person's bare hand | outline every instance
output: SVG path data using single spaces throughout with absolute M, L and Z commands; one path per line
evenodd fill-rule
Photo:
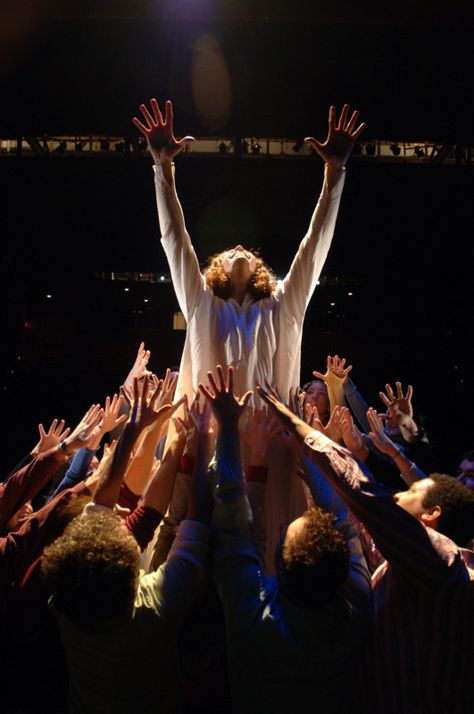
M 390 384 L 385 385 L 386 392 L 380 391 L 379 395 L 387 410 L 387 417 L 395 421 L 399 426 L 409 422 L 411 423 L 413 419 L 413 408 L 412 403 L 413 387 L 409 384 L 405 395 L 403 392 L 401 382 L 396 382 L 396 396 Z
M 144 103 L 139 106 L 145 123 L 136 117 L 133 117 L 132 121 L 136 128 L 145 136 L 149 150 L 156 163 L 163 163 L 170 162 L 191 142 L 195 140 L 192 136 L 186 136 L 179 140 L 175 139 L 173 125 L 173 107 L 170 99 L 166 103 L 165 119 L 163 117 L 156 99 L 152 98 L 150 101 L 150 109 Z
M 225 378 L 223 369 L 221 365 L 217 365 L 216 369 L 217 375 L 217 384 L 212 372 L 208 372 L 208 376 L 210 389 L 206 388 L 203 384 L 199 383 L 199 388 L 209 402 L 213 412 L 219 424 L 222 429 L 232 429 L 236 428 L 239 420 L 244 411 L 247 404 L 252 395 L 252 391 L 248 391 L 240 398 L 234 394 L 233 383 L 233 370 L 232 366 L 227 367 Z
M 376 448 L 381 452 L 388 455 L 392 459 L 399 455 L 399 449 L 395 443 L 388 437 L 384 430 L 382 421 L 375 409 L 369 408 L 367 412 L 367 416 L 371 429 L 369 435 Z
M 38 424 L 39 435 L 40 437 L 38 442 L 35 446 L 31 453 L 35 456 L 48 450 L 58 445 L 60 441 L 66 438 L 70 432 L 70 428 L 64 428 L 65 424 L 65 420 L 54 419 L 50 426 L 49 430 L 46 432 L 42 424 Z
M 340 359 L 338 355 L 333 356 L 328 355 L 327 360 L 327 370 L 325 374 L 323 374 L 317 371 L 313 371 L 314 376 L 322 381 L 327 382 L 330 372 L 344 383 L 347 381 L 349 373 L 352 369 L 352 365 L 345 366 L 347 362 L 345 358 Z
M 356 455 L 364 449 L 365 444 L 361 433 L 355 424 L 350 410 L 346 407 L 341 407 L 337 418 L 339 429 L 340 429 L 343 441 L 346 448 Z
M 99 404 L 93 404 L 89 409 L 76 427 L 67 438 L 63 440 L 66 448 L 66 453 L 71 453 L 85 446 L 86 446 L 94 431 L 98 426 L 102 419 L 104 414 L 103 410 Z
M 349 120 L 349 114 L 350 108 L 348 104 L 345 104 L 337 121 L 335 106 L 331 106 L 329 110 L 328 129 L 327 139 L 322 143 L 313 137 L 304 138 L 326 163 L 333 166 L 341 167 L 345 165 L 351 153 L 354 143 L 359 137 L 366 127 L 366 123 L 362 123 L 356 128 L 359 117 L 359 111 L 354 111 Z
M 145 350 L 145 343 L 142 341 L 139 346 L 135 360 L 135 361 L 124 383 L 125 388 L 130 391 L 133 385 L 133 380 L 136 378 L 141 379 L 146 375 L 152 374 L 146 369 L 151 356 L 150 350 Z

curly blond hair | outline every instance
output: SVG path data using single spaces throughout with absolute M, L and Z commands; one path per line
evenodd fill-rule
M 215 295 L 225 300 L 229 298 L 231 294 L 231 284 L 230 277 L 225 271 L 223 265 L 223 259 L 228 251 L 224 251 L 209 258 L 208 264 L 205 270 L 205 278 L 207 286 L 212 289 Z M 276 278 L 271 270 L 257 254 L 253 252 L 256 258 L 256 269 L 249 280 L 247 290 L 256 301 L 270 296 L 276 287 Z

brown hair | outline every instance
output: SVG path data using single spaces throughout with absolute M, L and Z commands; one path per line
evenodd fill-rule
M 346 538 L 334 524 L 335 516 L 316 507 L 306 511 L 302 516 L 305 522 L 302 532 L 287 544 L 282 545 L 282 558 L 285 572 L 284 589 L 287 595 L 308 607 L 319 607 L 334 597 L 347 579 L 349 564 L 349 550 Z
M 229 298 L 231 294 L 231 283 L 230 278 L 223 268 L 223 258 L 228 251 L 224 251 L 209 258 L 208 264 L 205 270 L 205 278 L 207 286 L 213 291 L 215 295 L 225 300 Z M 256 301 L 268 297 L 275 290 L 276 284 L 276 278 L 271 270 L 257 254 L 253 252 L 256 258 L 256 269 L 249 280 L 247 290 Z
M 115 513 L 102 511 L 74 518 L 66 528 L 63 534 L 44 551 L 41 562 L 41 567 L 48 590 L 53 596 L 54 604 L 71 619 L 80 624 L 90 626 L 118 615 L 133 605 L 138 579 L 139 554 L 136 541 L 132 535 L 126 532 L 119 517 Z

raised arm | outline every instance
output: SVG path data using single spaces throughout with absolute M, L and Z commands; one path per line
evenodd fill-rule
M 179 304 L 187 321 L 204 290 L 204 282 L 199 268 L 199 264 L 186 228 L 182 209 L 177 196 L 174 183 L 173 160 L 194 138 L 187 136 L 179 140 L 174 137 L 173 122 L 173 109 L 171 101 L 166 101 L 166 111 L 164 120 L 156 99 L 150 99 L 150 110 L 143 104 L 139 105 L 145 123 L 136 117 L 133 118 L 133 123 L 146 138 L 149 150 L 154 160 L 156 198 L 163 246 L 168 260 L 174 286 Z
M 349 120 L 349 105 L 345 104 L 337 121 L 335 107 L 330 107 L 327 138 L 323 143 L 311 136 L 305 139 L 326 164 L 324 184 L 319 200 L 311 220 L 308 232 L 300 245 L 289 272 L 280 285 L 285 307 L 292 314 L 301 319 L 319 278 L 329 250 L 334 232 L 344 181 L 345 165 L 350 155 L 354 143 L 365 128 L 365 123 L 356 127 L 360 113 L 355 110 Z
M 425 527 L 412 516 L 396 504 L 389 493 L 380 485 L 369 480 L 358 463 L 353 458 L 348 451 L 330 441 L 323 433 L 313 431 L 270 394 L 259 388 L 259 394 L 279 417 L 285 428 L 293 432 L 299 440 L 310 447 L 309 454 L 327 479 L 341 496 L 357 518 L 364 524 L 384 557 L 388 560 L 393 571 L 401 573 L 415 585 L 423 588 L 450 577 L 451 555 L 436 550 Z

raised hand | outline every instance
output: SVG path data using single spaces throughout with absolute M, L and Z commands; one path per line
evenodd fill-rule
M 72 453 L 86 445 L 92 436 L 94 431 L 103 418 L 104 414 L 103 409 L 97 404 L 93 404 L 89 409 L 76 427 L 67 438 L 62 440 L 63 445 L 64 444 L 66 453 Z
M 124 383 L 124 385 L 127 390 L 131 390 L 135 378 L 142 379 L 145 375 L 149 375 L 152 373 L 147 370 L 147 365 L 149 361 L 151 354 L 150 350 L 145 350 L 145 343 L 142 341 L 139 346 L 136 358 L 134 363 Z
M 103 418 L 100 425 L 101 435 L 112 431 L 120 424 L 127 420 L 127 415 L 125 414 L 120 415 L 120 408 L 124 401 L 124 397 L 114 394 L 112 400 L 108 395 L 106 399 Z
M 359 137 L 366 127 L 366 123 L 362 123 L 356 128 L 359 117 L 359 111 L 354 111 L 349 120 L 349 105 L 345 103 L 337 122 L 335 106 L 331 106 L 329 110 L 328 131 L 327 138 L 323 143 L 312 137 L 304 138 L 327 164 L 340 167 L 345 165 L 351 153 L 354 143 Z
M 347 407 L 340 407 L 337 417 L 337 421 L 345 447 L 357 456 L 364 450 L 365 444 L 361 433 L 355 424 L 350 411 Z
M 150 377 L 146 375 L 142 380 L 135 378 L 131 395 L 131 411 L 128 426 L 138 433 L 140 433 L 149 427 L 153 426 L 158 430 L 173 414 L 186 399 L 184 395 L 179 401 L 174 404 L 166 404 L 160 407 L 158 403 L 161 391 L 156 388 L 150 395 Z
M 413 389 L 411 385 L 408 385 L 407 390 L 404 396 L 401 382 L 396 382 L 396 397 L 390 384 L 385 385 L 386 392 L 379 392 L 379 396 L 386 407 L 388 416 L 400 425 L 405 422 L 413 420 L 413 410 L 412 403 Z
M 397 457 L 400 453 L 400 451 L 396 444 L 388 437 L 384 430 L 382 420 L 378 415 L 376 410 L 370 407 L 367 412 L 367 416 L 371 429 L 369 435 L 376 448 L 381 452 L 386 454 L 393 459 Z
M 227 367 L 226 377 L 221 365 L 217 365 L 216 369 L 218 384 L 216 382 L 212 373 L 208 371 L 208 376 L 210 387 L 212 391 L 200 383 L 199 388 L 204 395 L 208 400 L 221 429 L 235 429 L 241 416 L 243 413 L 248 402 L 252 395 L 252 391 L 247 391 L 240 399 L 235 395 L 233 389 L 233 369 L 231 366 Z
M 132 122 L 141 133 L 145 136 L 149 150 L 156 163 L 168 163 L 172 161 L 177 154 L 184 150 L 188 143 L 194 141 L 193 137 L 187 136 L 179 140 L 175 139 L 173 128 L 173 111 L 172 102 L 168 100 L 166 104 L 165 120 L 163 117 L 156 99 L 152 97 L 149 110 L 145 104 L 140 104 L 140 110 L 143 116 L 145 123 L 136 117 L 133 117 Z
M 67 437 L 70 432 L 70 428 L 64 429 L 65 421 L 63 420 L 54 419 L 50 426 L 49 430 L 46 432 L 42 424 L 38 424 L 39 435 L 40 437 L 38 442 L 32 451 L 32 455 L 37 455 L 46 451 L 58 445 L 61 441 Z
M 313 375 L 317 378 L 325 382 L 330 374 L 331 373 L 344 383 L 347 381 L 349 373 L 352 369 L 352 365 L 345 366 L 346 364 L 346 358 L 341 358 L 337 355 L 333 356 L 328 355 L 327 360 L 327 372 L 323 374 L 317 371 L 313 371 Z

